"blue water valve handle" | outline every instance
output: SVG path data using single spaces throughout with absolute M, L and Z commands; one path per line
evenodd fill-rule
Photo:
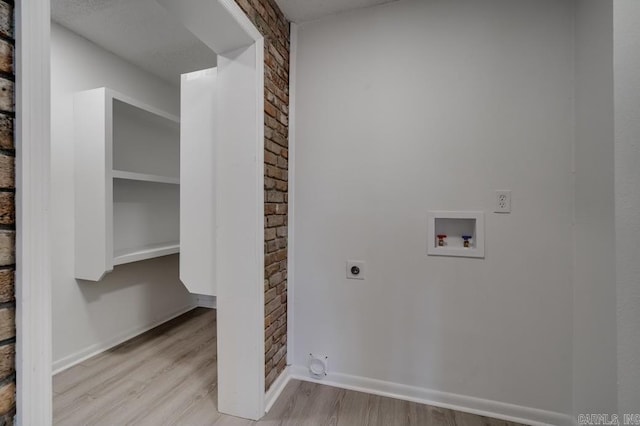
M 473 237 L 472 236 L 466 235 L 462 235 L 463 241 L 464 239 L 464 244 L 463 244 L 465 248 L 469 248 L 470 246 L 469 240 Z

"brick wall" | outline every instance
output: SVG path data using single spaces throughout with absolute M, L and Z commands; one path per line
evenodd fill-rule
M 12 1 L 0 0 L 0 425 L 12 425 L 15 412 L 15 307 L 14 289 L 15 267 L 15 183 L 14 162 L 15 154 L 13 124 L 15 115 L 14 108 L 14 71 L 13 67 L 14 45 L 13 18 L 14 14 Z
M 265 316 L 265 386 L 267 390 L 286 366 L 287 313 L 287 239 L 288 177 L 288 128 L 290 35 L 289 24 L 274 0 L 235 0 L 265 37 L 265 153 Z

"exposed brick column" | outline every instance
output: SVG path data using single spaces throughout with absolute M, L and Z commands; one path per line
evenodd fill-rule
M 290 51 L 290 25 L 274 0 L 235 0 L 265 37 L 265 150 L 264 154 L 265 164 L 265 349 L 265 386 L 267 390 L 286 366 L 287 315 L 287 272 L 288 176 L 289 55 Z
M 15 153 L 13 125 L 15 116 L 14 103 L 14 83 L 15 79 L 13 63 L 14 55 L 14 10 L 13 1 L 0 0 L 0 425 L 12 425 L 15 412 L 16 393 L 15 384 L 15 299 L 14 295 L 15 277 Z

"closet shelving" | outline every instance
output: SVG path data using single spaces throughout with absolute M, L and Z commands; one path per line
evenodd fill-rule
M 76 278 L 97 281 L 117 265 L 179 253 L 180 163 L 180 118 L 106 88 L 101 88 L 78 93 L 75 97 L 75 155 L 76 175 L 75 202 Z
M 180 181 L 179 178 L 141 173 L 124 171 L 118 170 L 113 170 L 112 175 L 114 179 L 118 179 L 138 181 L 151 182 L 159 183 L 172 184 L 179 185 Z

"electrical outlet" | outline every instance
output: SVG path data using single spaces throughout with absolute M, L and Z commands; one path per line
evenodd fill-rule
M 346 278 L 348 279 L 365 280 L 365 265 L 364 261 L 358 261 L 348 260 L 346 263 Z
M 497 190 L 496 192 L 496 196 L 495 213 L 511 213 L 511 190 Z

